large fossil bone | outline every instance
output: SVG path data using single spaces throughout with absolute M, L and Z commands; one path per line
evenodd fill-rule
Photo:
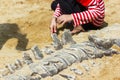
M 104 55 L 106 55 L 106 53 L 112 54 L 116 53 L 120 53 L 114 50 L 110 49 L 114 43 L 115 42 L 113 42 L 108 39 L 100 39 L 94 36 L 88 36 L 90 37 L 90 41 L 87 41 L 79 44 L 75 44 L 71 45 L 71 47 L 67 49 L 63 49 L 59 51 L 58 51 L 53 55 L 48 58 L 46 58 L 42 60 L 38 63 L 34 63 L 30 64 L 30 68 L 34 73 L 38 73 L 42 77 L 52 76 L 56 74 L 60 71 L 66 68 L 72 64 L 77 61 L 82 61 L 86 59 L 93 58 L 100 58 Z M 99 46 L 95 43 L 99 43 L 100 42 L 101 44 Z M 108 44 L 109 42 L 110 44 L 110 45 Z M 102 48 L 105 47 L 105 49 Z
M 119 47 L 119 42 L 117 42 L 118 38 L 117 40 L 115 39 L 101 39 L 95 36 L 91 35 L 89 37 L 89 41 L 87 41 L 82 43 L 76 44 L 72 44 L 69 48 L 58 50 L 60 51 L 57 51 L 52 55 L 43 59 L 39 62 L 34 63 L 30 62 L 29 67 L 32 72 L 32 73 L 39 74 L 38 79 L 47 77 L 48 76 L 52 76 L 56 74 L 62 70 L 66 68 L 75 62 L 79 61 L 80 62 L 87 59 L 92 58 L 90 59 L 96 58 L 100 58 L 105 55 L 111 55 L 116 53 L 116 54 L 120 53 L 110 48 L 115 44 L 117 44 Z M 22 75 L 17 75 L 11 74 L 13 75 L 10 75 L 6 77 L 7 79 L 5 80 L 10 80 L 10 78 L 14 79 L 15 80 L 37 80 L 32 78 L 34 78 L 34 76 L 28 75 L 30 76 Z M 30 58 L 26 58 L 28 59 L 24 59 L 26 60 L 30 60 Z M 86 70 L 88 70 L 87 67 Z M 36 76 L 35 78 L 37 78 Z

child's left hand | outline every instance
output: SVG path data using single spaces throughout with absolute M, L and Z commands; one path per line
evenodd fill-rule
M 65 23 L 70 22 L 73 20 L 72 17 L 72 15 L 61 15 L 61 16 L 57 18 L 57 23 L 60 24 L 64 25 Z

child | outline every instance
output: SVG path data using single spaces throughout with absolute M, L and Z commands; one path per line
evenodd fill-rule
M 54 0 L 51 5 L 52 10 L 56 11 L 54 13 L 50 27 L 52 33 L 56 33 L 57 31 L 57 24 L 61 24 L 64 25 L 66 23 L 73 23 L 74 27 L 74 28 L 71 32 L 72 34 L 77 33 L 81 31 L 87 30 L 91 27 L 97 28 L 101 27 L 101 26 L 104 21 L 105 12 L 105 8 L 103 0 Z

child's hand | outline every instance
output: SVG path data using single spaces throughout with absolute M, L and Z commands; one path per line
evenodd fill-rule
M 61 16 L 57 18 L 57 23 L 60 24 L 64 25 L 65 23 L 70 22 L 73 20 L 71 15 L 61 15 Z
M 51 22 L 50 29 L 51 33 L 56 33 L 57 31 L 57 27 L 56 18 L 53 18 Z

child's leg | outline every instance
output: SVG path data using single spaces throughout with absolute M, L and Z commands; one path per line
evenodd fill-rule
M 85 31 L 92 30 L 96 30 L 101 28 L 102 27 L 98 27 L 96 26 L 91 23 L 89 23 L 82 25 L 82 26 Z
M 75 34 L 80 32 L 84 32 L 85 31 L 83 27 L 81 26 L 76 26 L 78 27 L 74 27 L 74 28 L 71 32 L 71 34 Z
M 95 26 L 91 23 L 88 23 L 80 26 L 74 27 L 73 31 L 71 33 L 73 34 L 78 33 L 82 31 L 95 30 L 102 28 L 100 27 Z

